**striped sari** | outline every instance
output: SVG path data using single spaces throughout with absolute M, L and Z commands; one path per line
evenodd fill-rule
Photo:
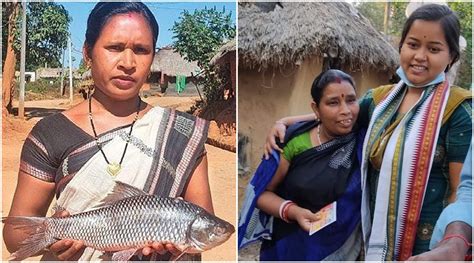
M 93 139 L 87 140 L 70 151 L 56 169 L 55 175 L 50 172 L 37 173 L 32 163 L 30 155 L 26 155 L 22 163 L 24 171 L 29 171 L 32 176 L 43 175 L 42 181 L 56 181 L 57 205 L 63 207 L 72 214 L 84 211 L 98 204 L 112 188 L 116 180 L 132 185 L 145 191 L 159 196 L 174 197 L 181 196 L 189 179 L 198 163 L 205 153 L 204 144 L 207 138 L 208 123 L 204 120 L 178 111 L 158 107 L 154 107 L 135 123 L 126 154 L 123 160 L 121 172 L 113 177 L 106 172 L 107 164 Z M 126 141 L 130 126 L 124 126 L 103 134 L 98 137 L 103 146 L 103 150 L 109 160 L 120 160 Z M 87 247 L 80 260 L 109 260 L 103 253 Z M 48 147 L 32 133 L 28 143 L 41 150 L 40 144 L 48 156 Z M 45 254 L 41 260 L 54 260 L 51 254 Z M 155 256 L 150 259 L 168 259 Z M 191 258 L 183 257 L 188 260 Z
M 363 191 L 362 210 L 362 216 L 364 239 L 366 247 L 366 260 L 382 261 L 387 260 L 405 260 L 412 255 L 419 219 L 427 184 L 430 174 L 440 129 L 450 90 L 449 84 L 445 82 L 425 87 L 420 99 L 407 113 L 393 121 L 397 115 L 398 108 L 407 90 L 407 86 L 403 82 L 399 82 L 375 108 L 371 118 L 364 144 L 362 166 L 362 187 Z M 373 222 L 370 218 L 369 187 L 367 180 L 370 167 L 380 170 L 376 192 L 375 207 L 373 213 Z

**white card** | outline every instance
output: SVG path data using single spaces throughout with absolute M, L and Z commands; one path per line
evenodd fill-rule
M 311 235 L 315 233 L 330 224 L 336 221 L 337 217 L 336 210 L 337 212 L 336 201 L 333 201 L 335 202 L 329 204 L 317 212 L 316 214 L 319 214 L 320 218 L 319 220 L 312 222 L 309 233 L 309 235 Z

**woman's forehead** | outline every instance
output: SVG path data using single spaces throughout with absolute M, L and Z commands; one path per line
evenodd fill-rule
M 340 82 L 332 82 L 328 84 L 325 88 L 323 92 L 323 96 L 332 96 L 330 97 L 337 95 L 339 96 L 343 94 L 348 95 L 353 94 L 351 93 L 355 94 L 355 90 L 353 86 L 349 82 L 345 80 L 341 80 Z
M 426 40 L 426 39 L 439 41 L 446 42 L 445 33 L 442 26 L 440 21 L 429 21 L 420 19 L 416 19 L 412 24 L 407 34 L 407 38 L 414 38 L 420 40 Z
M 132 12 L 130 13 L 118 14 L 111 17 L 104 26 L 100 35 L 100 37 L 111 37 L 115 38 L 126 37 L 146 37 L 150 36 L 152 39 L 152 30 L 149 24 L 143 15 L 138 13 Z

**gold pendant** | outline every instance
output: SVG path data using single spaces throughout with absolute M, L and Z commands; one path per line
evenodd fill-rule
M 106 170 L 107 170 L 107 171 L 111 176 L 115 176 L 119 173 L 121 169 L 121 165 L 115 162 L 111 162 L 113 163 L 109 163 Z

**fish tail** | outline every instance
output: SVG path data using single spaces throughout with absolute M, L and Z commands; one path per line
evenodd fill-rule
M 3 223 L 13 225 L 15 229 L 20 229 L 29 235 L 26 239 L 19 244 L 19 249 L 10 255 L 9 260 L 16 260 L 20 261 L 32 256 L 41 251 L 48 246 L 56 241 L 52 236 L 48 234 L 48 229 L 45 223 L 47 218 L 43 217 L 9 216 L 11 217 L 3 217 L 2 220 Z

